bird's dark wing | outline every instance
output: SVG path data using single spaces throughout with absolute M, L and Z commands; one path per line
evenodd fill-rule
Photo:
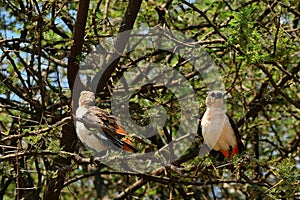
M 83 120 L 87 122 L 88 123 L 84 125 L 93 126 L 90 128 L 95 128 L 100 129 L 109 140 L 118 147 L 122 148 L 122 149 L 127 151 L 136 152 L 138 151 L 136 147 L 134 147 L 134 146 L 130 140 L 126 138 L 126 132 L 118 125 L 116 121 L 117 119 L 111 115 L 110 114 L 110 113 L 100 108 L 95 106 L 90 106 L 92 107 L 89 107 L 86 113 L 82 118 Z
M 237 140 L 239 153 L 243 152 L 245 148 L 241 140 L 241 137 L 238 129 L 235 123 L 231 117 L 226 113 L 227 116 L 231 125 L 231 126 L 233 129 Z

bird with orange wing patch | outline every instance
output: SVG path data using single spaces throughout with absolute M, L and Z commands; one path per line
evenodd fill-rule
M 202 134 L 204 139 L 204 142 L 208 145 L 210 149 L 221 152 L 225 158 L 232 158 L 236 154 L 238 154 L 242 152 L 244 148 L 239 132 L 232 118 L 228 115 L 223 107 L 225 102 L 224 97 L 224 92 L 215 90 L 216 91 L 210 91 L 206 99 L 206 110 L 203 117 L 201 121 L 202 130 Z
M 131 152 L 137 152 L 138 150 L 133 144 L 127 136 L 126 132 L 119 126 L 118 120 L 107 111 L 95 106 L 95 96 L 93 92 L 87 91 L 81 91 L 79 99 L 79 106 L 76 111 L 76 117 L 75 115 L 76 124 L 75 122 L 77 135 L 81 142 L 88 148 L 97 153 L 99 153 L 115 147 Z

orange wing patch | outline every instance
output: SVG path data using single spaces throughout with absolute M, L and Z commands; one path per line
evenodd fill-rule
M 221 152 L 224 156 L 226 158 L 230 158 L 228 157 L 232 158 L 235 154 L 239 154 L 240 152 L 237 144 L 233 149 L 227 150 L 221 150 Z
M 121 135 L 127 135 L 127 133 L 119 126 L 117 126 L 117 128 L 116 132 Z
M 137 151 L 134 146 L 134 144 L 127 138 L 122 139 L 123 143 L 124 141 L 123 148 L 122 149 L 126 151 L 133 152 L 133 153 L 136 152 L 137 152 Z

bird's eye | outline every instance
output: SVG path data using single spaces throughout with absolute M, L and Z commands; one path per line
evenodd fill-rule
M 211 97 L 215 97 L 215 93 L 211 93 Z

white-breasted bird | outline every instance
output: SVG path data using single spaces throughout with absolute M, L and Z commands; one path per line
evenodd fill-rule
M 206 101 L 206 110 L 203 117 L 201 121 L 202 131 L 203 138 L 205 143 L 212 149 L 216 151 L 220 151 L 226 159 L 229 157 L 232 158 L 234 154 L 238 154 L 242 152 L 244 148 L 238 129 L 235 124 L 231 117 L 227 114 L 224 108 L 224 102 L 225 104 L 224 96 L 224 92 L 216 90 L 209 92 Z
M 81 142 L 87 147 L 97 153 L 100 153 L 109 149 L 117 147 L 126 151 L 137 152 L 138 150 L 133 144 L 130 139 L 126 137 L 126 132 L 119 126 L 117 122 L 118 120 L 107 111 L 95 106 L 95 96 L 93 92 L 87 91 L 81 91 L 79 99 L 79 106 L 76 111 L 75 119 L 75 123 L 77 135 Z

